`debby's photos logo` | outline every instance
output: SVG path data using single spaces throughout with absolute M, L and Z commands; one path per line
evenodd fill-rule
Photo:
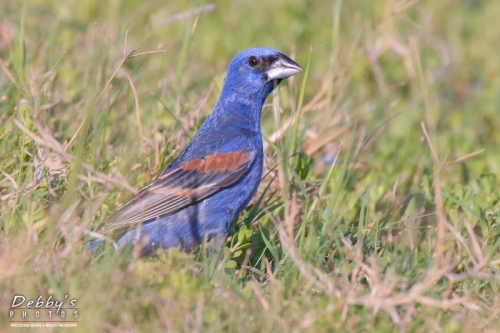
M 63 299 L 59 300 L 51 295 L 45 298 L 42 295 L 37 298 L 29 299 L 22 295 L 14 295 L 9 310 L 9 319 L 10 327 L 77 327 L 80 314 L 77 305 L 77 300 L 65 295 Z

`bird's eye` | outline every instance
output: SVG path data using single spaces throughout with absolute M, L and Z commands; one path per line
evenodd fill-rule
M 252 56 L 248 58 L 248 64 L 252 67 L 256 67 L 260 62 L 260 61 L 257 57 L 253 56 Z

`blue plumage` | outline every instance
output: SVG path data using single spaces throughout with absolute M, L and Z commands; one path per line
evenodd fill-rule
M 191 141 L 172 163 L 168 166 L 149 184 L 105 222 L 100 231 L 104 234 L 109 234 L 117 240 L 118 245 L 134 244 L 139 239 L 138 243 L 142 248 L 142 253 L 147 254 L 159 248 L 166 249 L 173 247 L 184 249 L 190 249 L 200 244 L 203 240 L 227 235 L 232 221 L 248 203 L 257 190 L 262 175 L 263 163 L 263 149 L 260 123 L 261 109 L 266 98 L 280 81 L 301 71 L 300 66 L 278 51 L 266 48 L 252 48 L 239 53 L 230 63 L 221 95 L 213 110 Z M 94 249 L 98 241 L 92 241 L 90 249 Z

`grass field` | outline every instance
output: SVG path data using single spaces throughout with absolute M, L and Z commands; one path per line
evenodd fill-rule
M 0 18 L 0 331 L 11 330 L 9 312 L 14 296 L 62 300 L 75 299 L 79 314 L 77 332 L 180 332 L 500 332 L 500 116 L 500 31 L 497 27 L 500 7 L 494 0 L 417 1 L 410 0 L 202 2 L 113 0 L 105 1 L 10 0 L 3 3 Z M 237 52 L 252 46 L 269 46 L 292 56 L 306 71 L 284 82 L 264 107 L 262 118 L 265 146 L 265 176 L 253 202 L 233 224 L 233 233 L 220 253 L 199 249 L 186 253 L 174 250 L 141 260 L 135 254 L 102 252 L 93 256 L 87 251 L 89 232 L 149 181 L 184 147 L 210 112 L 220 92 L 227 64 Z M 68 329 L 44 328 L 44 333 Z

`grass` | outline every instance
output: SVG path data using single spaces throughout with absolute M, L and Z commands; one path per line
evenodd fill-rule
M 0 13 L 0 220 L 0 328 L 9 328 L 9 307 L 15 294 L 31 299 L 52 295 L 54 300 L 76 299 L 79 312 L 78 331 L 259 331 L 496 332 L 500 326 L 500 245 L 499 220 L 500 122 L 498 114 L 500 80 L 497 20 L 500 10 L 494 1 L 338 1 L 209 2 L 111 1 L 28 1 L 8 1 Z M 266 175 L 252 204 L 234 223 L 232 236 L 221 252 L 208 255 L 201 248 L 186 254 L 174 250 L 144 259 L 126 253 L 91 256 L 86 249 L 88 234 L 135 190 L 148 182 L 182 149 L 211 110 L 219 94 L 228 62 L 236 52 L 254 45 L 270 46 L 290 55 L 307 69 L 303 74 L 286 81 L 264 107 L 262 121 L 266 150 Z

